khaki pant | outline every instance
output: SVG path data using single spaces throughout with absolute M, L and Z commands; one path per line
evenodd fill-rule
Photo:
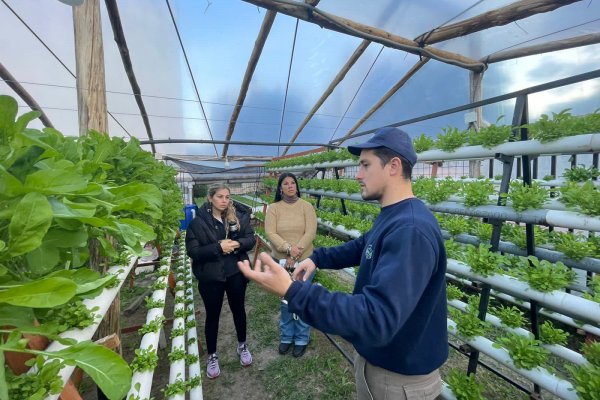
M 355 354 L 354 365 L 354 370 L 356 382 L 357 400 L 432 400 L 437 398 L 441 393 L 442 383 L 438 369 L 426 375 L 403 375 L 372 365 L 362 356 Z

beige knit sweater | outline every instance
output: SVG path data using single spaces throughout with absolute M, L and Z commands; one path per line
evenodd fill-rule
M 268 207 L 265 219 L 265 230 L 268 238 L 273 248 L 272 256 L 279 259 L 287 258 L 287 250 L 288 244 L 292 245 L 296 245 L 304 248 L 300 260 L 304 259 L 311 255 L 313 250 L 313 241 L 316 235 L 317 225 L 317 219 L 315 211 L 312 205 L 303 199 L 298 199 L 294 204 L 288 204 L 282 200 L 272 204 Z

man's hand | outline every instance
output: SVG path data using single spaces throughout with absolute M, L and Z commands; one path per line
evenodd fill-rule
M 310 276 L 316 268 L 316 266 L 310 258 L 306 258 L 306 259 L 299 263 L 293 273 L 293 280 L 299 280 L 306 281 Z
M 273 260 L 269 254 L 262 252 L 259 256 L 253 269 L 252 269 L 248 260 L 240 261 L 238 262 L 238 266 L 242 273 L 249 279 L 255 282 L 264 289 L 281 297 L 285 295 L 292 283 L 291 277 L 289 275 L 280 265 Z

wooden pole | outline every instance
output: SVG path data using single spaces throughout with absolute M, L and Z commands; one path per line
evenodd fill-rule
M 483 72 L 470 72 L 470 102 L 482 101 L 482 90 Z M 482 107 L 478 107 L 472 110 L 475 114 L 474 120 L 470 121 L 468 128 L 477 131 L 482 128 L 483 116 Z M 469 178 L 478 178 L 481 174 L 481 160 L 469 160 Z M 493 160 L 488 161 L 493 163 Z
M 99 0 L 86 0 L 82 5 L 73 7 L 76 64 L 79 129 L 80 136 L 86 136 L 90 129 L 108 134 L 107 110 L 105 88 L 105 77 L 103 47 L 100 14 Z
M 424 57 L 433 58 L 445 63 L 458 66 L 462 68 L 479 71 L 484 69 L 484 64 L 478 61 L 459 54 L 435 48 L 427 47 L 420 47 L 419 43 L 413 40 L 405 38 L 375 27 L 363 24 L 333 15 L 324 16 L 322 11 L 316 12 L 317 9 L 313 8 L 309 5 L 284 3 L 278 3 L 271 0 L 242 0 L 244 1 L 267 9 L 272 10 L 309 22 L 316 24 L 323 28 L 336 31 L 353 36 L 379 43 L 387 47 L 394 48 Z
M 99 0 L 86 0 L 82 5 L 73 7 L 77 86 L 79 129 L 80 136 L 86 136 L 90 129 L 108 134 L 107 111 L 105 88 L 105 77 L 102 34 Z M 96 332 L 96 336 L 101 338 L 119 332 L 120 326 L 120 297 L 117 295 Z M 102 265 L 103 261 L 99 255 L 99 242 L 93 239 L 90 243 L 90 268 L 105 272 L 106 265 Z M 121 346 L 117 350 L 121 355 Z
M 13 76 L 4 66 L 0 61 L 0 78 L 3 79 L 8 86 L 15 91 L 15 92 L 32 110 L 41 111 L 40 119 L 44 126 L 52 128 L 54 127 L 47 116 L 39 105 L 29 93 Z
M 415 41 L 426 45 L 433 44 L 487 29 L 492 27 L 505 25 L 509 23 L 529 17 L 536 14 L 545 13 L 582 0 L 521 0 L 503 7 L 493 10 L 484 13 L 462 21 L 435 29 L 432 31 L 424 33 L 416 38 Z
M 403 86 L 420 68 L 426 64 L 430 60 L 427 58 L 422 58 L 403 76 L 401 80 L 396 83 L 375 105 L 368 110 L 366 114 L 361 117 L 349 131 L 341 138 L 343 140 L 339 144 L 343 143 L 344 140 L 353 133 L 369 118 Z
M 331 94 L 337 86 L 344 78 L 348 72 L 355 63 L 362 55 L 364 53 L 371 42 L 367 40 L 363 40 L 333 80 L 302 122 L 289 142 L 295 142 L 300 133 L 316 113 L 325 101 Z M 286 155 L 291 146 L 287 146 L 281 155 Z

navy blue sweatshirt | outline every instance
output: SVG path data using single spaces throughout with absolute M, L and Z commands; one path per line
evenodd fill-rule
M 353 344 L 358 353 L 372 364 L 391 371 L 406 375 L 420 375 L 432 372 L 444 363 L 448 355 L 447 332 L 447 305 L 445 279 L 446 265 L 446 255 L 443 241 L 437 220 L 421 201 L 414 197 L 382 208 L 370 231 L 359 238 L 336 247 L 316 249 L 310 257 L 319 268 L 339 269 L 360 264 L 353 294 L 333 293 L 320 286 L 298 281 L 293 282 L 286 295 L 290 312 L 297 313 L 302 320 L 321 331 L 341 336 Z

